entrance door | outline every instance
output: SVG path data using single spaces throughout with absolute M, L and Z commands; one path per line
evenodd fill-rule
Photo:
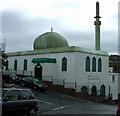
M 38 79 L 42 80 L 42 66 L 38 63 L 35 67 L 35 77 L 40 78 Z

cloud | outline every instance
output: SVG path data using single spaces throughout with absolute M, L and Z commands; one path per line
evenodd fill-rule
M 36 37 L 47 31 L 50 31 L 51 26 L 52 26 L 54 30 L 64 36 L 67 40 L 70 46 L 77 46 L 94 49 L 95 44 L 94 29 L 94 24 L 90 30 L 89 25 L 85 25 L 86 28 L 88 28 L 87 31 L 83 30 L 76 30 L 76 29 L 69 26 L 67 28 L 66 26 L 61 20 L 48 18 L 39 17 L 35 18 L 29 18 L 25 16 L 25 15 L 18 11 L 9 10 L 5 10 L 4 12 L 3 10 L 2 23 L 2 27 L 3 27 L 2 31 L 3 35 L 3 39 L 7 39 L 7 41 L 6 52 L 10 52 L 21 51 L 29 50 L 33 49 L 33 43 Z M 117 53 L 117 32 L 115 31 L 105 31 L 104 29 L 103 33 L 101 30 L 101 50 L 106 51 L 110 53 Z
M 50 31 L 51 26 L 56 27 L 57 30 L 58 24 L 60 24 L 60 22 L 55 20 L 53 20 L 46 18 L 41 17 L 32 19 L 28 19 L 21 14 L 21 12 L 16 11 L 12 11 L 8 10 L 10 11 L 4 11 L 2 17 L 2 27 L 3 39 L 6 39 L 7 41 L 7 52 L 23 50 L 29 50 L 33 48 L 32 45 L 35 38 L 44 32 L 49 31 Z

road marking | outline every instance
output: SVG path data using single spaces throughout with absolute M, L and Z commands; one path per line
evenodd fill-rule
M 66 108 L 73 106 L 71 105 L 65 105 L 67 106 L 63 106 L 56 108 L 52 109 L 55 111 Z
M 52 103 L 45 101 L 37 100 L 41 103 L 46 103 L 50 105 L 54 105 Z

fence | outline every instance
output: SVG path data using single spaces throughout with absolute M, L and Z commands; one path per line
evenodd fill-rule
M 3 70 L 3 72 L 6 71 L 14 73 L 18 75 L 28 76 L 32 76 L 33 75 L 32 71 L 21 70 L 17 70 L 10 69 L 6 70 Z
M 54 79 L 53 76 L 43 76 L 43 81 L 48 81 L 52 82 L 53 85 L 62 85 L 64 88 L 75 89 L 75 91 L 79 93 L 80 92 L 84 92 L 89 94 L 98 95 L 102 95 L 104 94 L 104 98 L 104 99 L 108 99 L 112 97 L 111 93 L 108 94 L 110 95 L 107 95 L 105 94 L 104 93 L 102 94 L 100 89 L 95 88 L 97 89 L 94 91 L 93 92 L 92 88 L 88 87 L 90 86 L 86 84 L 88 83 L 82 83 L 80 84 L 79 82 L 79 84 L 75 82 L 68 82 L 64 79 Z
M 42 75 L 42 80 L 45 81 L 51 81 L 52 83 L 53 79 L 53 76 L 48 75 L 50 76 L 46 75 Z
M 58 79 L 53 79 L 53 82 L 51 82 L 55 85 L 64 85 L 64 82 L 65 80 L 60 79 L 62 80 Z
M 92 92 L 92 88 L 88 87 L 90 86 L 86 84 L 88 83 L 79 83 L 79 84 L 75 82 L 68 82 L 64 79 L 54 79 L 52 75 L 42 75 L 42 79 L 43 81 L 47 81 L 52 82 L 53 85 L 61 85 L 65 88 L 75 89 L 75 91 L 79 93 L 80 92 L 85 92 L 89 94 L 93 94 L 94 93 L 96 95 L 101 95 L 101 91 L 99 88 L 99 91 L 96 87 L 96 91 Z M 12 72 L 19 75 L 28 76 L 32 76 L 32 71 L 28 71 L 18 70 L 16 71 L 12 69 L 10 69 L 6 71 L 11 72 Z M 109 95 L 104 95 L 104 99 L 108 99 L 112 97 L 112 95 L 110 92 Z M 5 71 L 4 69 L 3 71 Z

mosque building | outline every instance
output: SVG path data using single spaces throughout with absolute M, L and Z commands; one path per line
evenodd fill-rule
M 94 22 L 95 28 L 95 45 L 96 45 L 95 49 L 92 49 L 75 46 L 69 46 L 69 45 L 65 37 L 56 32 L 54 32 L 52 27 L 50 32 L 46 32 L 42 34 L 35 39 L 33 44 L 34 50 L 15 52 L 7 53 L 8 57 L 7 61 L 8 65 L 6 68 L 8 70 L 17 72 L 20 74 L 27 75 L 31 74 L 34 77 L 38 77 L 39 79 L 44 81 L 44 80 L 48 81 L 57 80 L 53 82 L 59 85 L 59 84 L 63 85 L 63 81 L 59 81 L 64 79 L 64 82 L 67 82 L 72 84 L 66 84 L 65 87 L 67 88 L 71 88 L 71 87 L 76 89 L 76 92 L 86 91 L 90 94 L 101 94 L 106 96 L 110 96 L 110 94 L 112 94 L 109 75 L 109 56 L 107 52 L 103 51 L 100 50 L 100 27 L 101 23 L 99 13 L 99 4 L 97 1 L 96 6 L 96 18 L 95 16 L 96 21 Z M 117 98 L 116 95 L 118 93 L 113 93 L 115 94 L 115 98 Z M 72 85 L 74 82 L 76 86 Z

